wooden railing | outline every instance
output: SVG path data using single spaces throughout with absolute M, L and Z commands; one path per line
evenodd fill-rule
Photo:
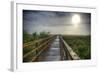
M 29 43 L 24 45 L 23 48 L 24 50 L 26 47 L 30 47 L 30 46 L 34 48 L 32 50 L 23 55 L 23 62 L 30 62 L 35 61 L 42 52 L 50 46 L 53 41 L 56 37 L 57 36 L 50 36 L 50 37 L 43 39 L 41 39 L 37 41 L 33 42 L 29 44 Z M 34 46 L 35 47 L 33 47 L 33 46 Z
M 49 36 L 49 37 L 42 39 L 37 40 L 28 42 L 29 43 L 24 43 L 23 46 L 23 48 L 28 48 L 26 47 L 32 46 L 36 44 L 36 42 L 42 43 L 42 42 L 47 40 L 48 39 L 52 37 L 53 36 Z
M 59 36 L 60 42 L 60 47 L 61 51 L 60 49 L 61 53 L 61 59 L 64 60 L 79 60 L 80 58 L 73 50 L 67 43 L 68 42 L 64 42 L 66 41 L 61 37 L 63 36 Z

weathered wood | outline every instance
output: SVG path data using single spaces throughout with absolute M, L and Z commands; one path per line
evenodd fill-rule
M 68 42 L 65 42 L 63 38 L 60 36 L 60 41 L 61 49 L 65 51 L 62 52 L 64 53 L 62 57 L 65 57 L 66 55 L 66 59 L 71 60 L 69 59 L 75 60 L 79 60 L 80 58 L 73 50 L 67 43 Z
M 55 36 L 51 36 L 53 37 L 49 37 L 45 42 L 38 45 L 37 46 L 37 47 L 27 53 L 23 56 L 23 59 L 27 58 L 28 56 L 29 58 L 29 55 L 35 52 L 36 52 L 36 55 L 34 56 L 33 57 L 30 61 L 34 61 L 45 49 L 45 48 L 49 46 L 49 42 L 51 44 L 50 42 L 54 39 Z
M 35 43 L 44 41 L 54 36 L 51 36 L 43 39 L 41 39 L 37 40 L 28 42 L 29 43 L 24 43 L 23 46 L 23 48 L 25 48 L 32 45 L 35 45 Z

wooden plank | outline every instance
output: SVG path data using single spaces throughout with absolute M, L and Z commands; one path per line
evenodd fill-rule
M 35 48 L 29 52 L 24 55 L 23 58 L 25 58 L 29 55 L 37 50 L 43 46 L 50 41 L 53 37 L 47 41 L 39 46 L 40 47 Z
M 60 36 L 60 38 L 65 47 L 72 58 L 73 60 L 77 60 L 81 58 L 72 50 L 72 48 L 66 43 L 68 42 L 65 42 L 63 38 Z

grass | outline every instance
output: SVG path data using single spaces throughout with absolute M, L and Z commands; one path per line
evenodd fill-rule
M 69 36 L 63 35 L 64 40 L 70 45 L 68 46 L 71 46 L 73 50 L 74 51 L 78 54 L 81 59 L 91 59 L 91 42 L 90 44 L 91 40 L 91 36 Z

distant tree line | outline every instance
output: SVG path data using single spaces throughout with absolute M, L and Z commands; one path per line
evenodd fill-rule
M 30 34 L 25 31 L 23 31 L 23 41 L 24 43 L 27 42 L 40 39 L 42 38 L 46 38 L 46 37 L 50 36 L 50 32 L 47 32 L 43 31 L 38 33 L 36 32 L 32 32 L 34 33 Z

